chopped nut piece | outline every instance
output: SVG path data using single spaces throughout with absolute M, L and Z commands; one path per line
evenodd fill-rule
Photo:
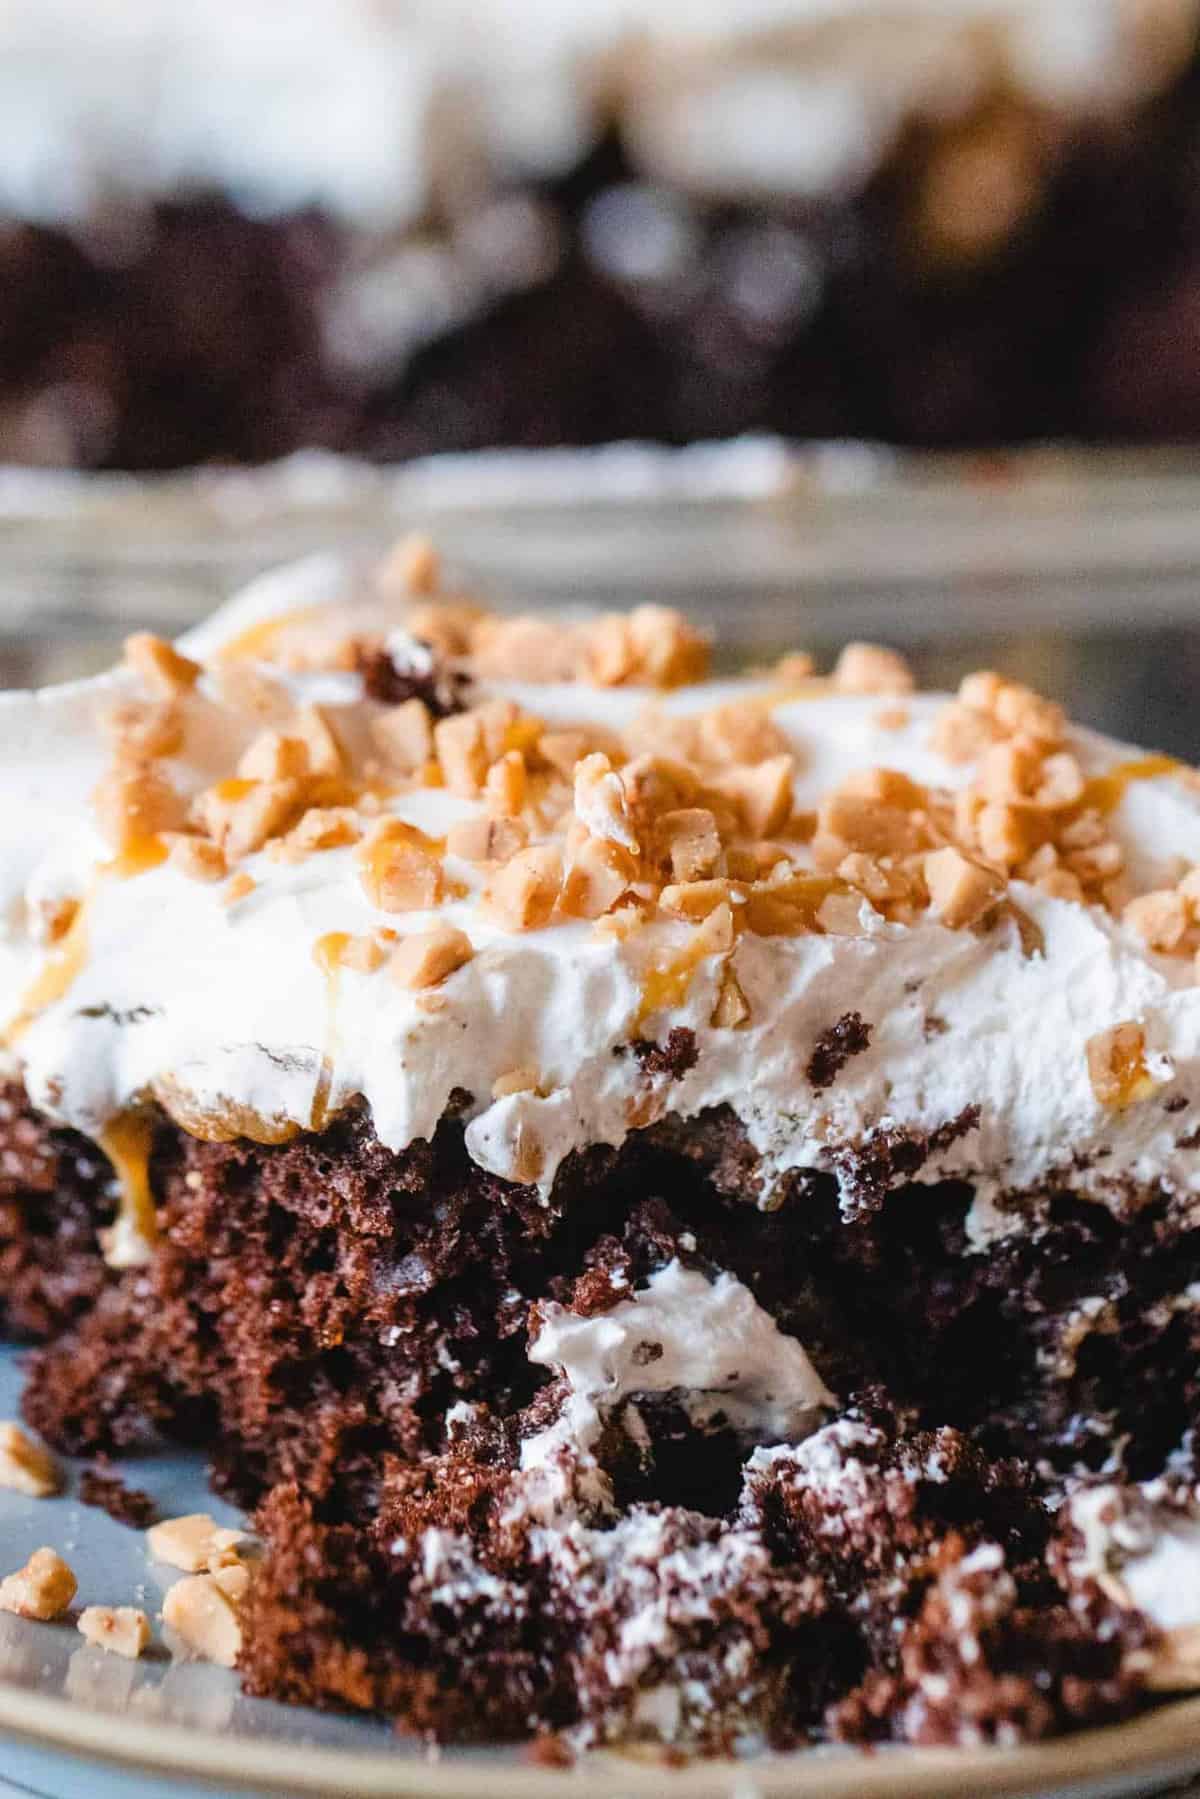
M 410 774 L 424 767 L 434 754 L 433 723 L 428 709 L 420 698 L 411 698 L 389 709 L 371 721 L 370 732 L 373 743 L 388 767 L 403 774 Z
M 395 933 L 381 932 L 351 937 L 343 947 L 338 958 L 339 966 L 358 973 L 374 973 L 382 966 L 395 939 Z
M 571 780 L 576 764 L 589 752 L 589 736 L 581 730 L 562 730 L 544 733 L 537 739 L 536 750 L 542 760 L 559 773 Z
M 923 846 L 924 829 L 907 808 L 844 786 L 825 797 L 819 809 L 817 833 L 813 840 L 814 860 L 819 857 L 818 866 L 836 866 L 846 854 L 856 850 L 875 856 L 911 854 Z
M 709 642 L 691 627 L 686 618 L 676 610 L 646 603 L 634 608 L 628 619 L 640 678 L 657 687 L 670 688 L 700 680 L 708 672 Z
M 78 1629 L 89 1643 L 130 1660 L 138 1659 L 151 1641 L 150 1621 L 144 1611 L 128 1606 L 89 1606 L 84 1609 L 78 1618 Z
M 0 1580 L 0 1610 L 36 1620 L 49 1621 L 60 1617 L 70 1605 L 77 1590 L 76 1577 L 67 1563 L 50 1547 L 42 1547 L 35 1551 L 22 1569 Z
M 706 918 L 718 907 L 728 904 L 732 892 L 730 881 L 714 877 L 706 880 L 666 885 L 659 896 L 659 904 L 664 911 L 675 916 L 695 920 Z
M 736 1029 L 744 1026 L 750 1021 L 750 1007 L 731 964 L 727 963 L 722 972 L 718 995 L 710 1021 L 713 1028 Z
M 53 1496 L 62 1489 L 62 1477 L 58 1464 L 48 1450 L 28 1436 L 21 1426 L 11 1421 L 0 1422 L 0 1487 L 37 1498 Z
M 401 986 L 415 990 L 437 986 L 471 959 L 474 953 L 470 939 L 460 929 L 447 925 L 439 925 L 428 931 L 413 934 L 403 939 L 389 959 L 389 972 Z
M 234 904 L 255 891 L 256 883 L 245 871 L 239 870 L 231 878 L 222 893 L 222 902 L 227 906 Z
M 441 903 L 445 893 L 445 880 L 442 865 L 420 833 L 399 819 L 386 819 L 361 846 L 358 852 L 361 880 L 369 901 L 381 910 L 395 912 L 430 909 Z
M 984 670 L 974 672 L 964 677 L 959 686 L 958 697 L 962 704 L 971 710 L 984 714 L 991 714 L 995 712 L 998 696 L 1006 684 L 1004 678 L 996 671 Z
M 302 740 L 273 730 L 265 730 L 254 739 L 240 758 L 236 768 L 239 779 L 261 782 L 271 782 L 303 778 L 310 772 L 307 748 Z
M 1055 746 L 1062 742 L 1065 732 L 1065 716 L 1059 706 L 1045 699 L 1026 686 L 1013 682 L 1003 682 L 996 694 L 992 710 L 997 720 L 1005 729 L 1038 739 L 1047 746 Z
M 988 713 L 961 702 L 950 703 L 935 719 L 930 742 L 934 751 L 952 764 L 961 764 L 977 760 L 1000 737 L 1000 728 Z
M 732 703 L 713 709 L 698 720 L 700 748 L 704 758 L 718 764 L 756 765 L 778 755 L 790 753 L 790 741 L 770 716 L 759 708 L 745 703 Z
M 431 595 L 438 590 L 441 578 L 441 560 L 436 548 L 429 538 L 419 534 L 409 534 L 400 539 L 386 554 L 376 570 L 376 580 L 383 591 L 415 596 Z
M 462 821 L 451 827 L 446 840 L 446 852 L 475 863 L 506 861 L 527 843 L 526 827 L 517 820 L 478 817 Z
M 1126 1022 L 1094 1035 L 1086 1044 L 1087 1066 L 1094 1093 L 1101 1104 L 1113 1110 L 1120 1110 L 1146 1096 L 1155 1085 L 1146 1067 L 1144 1059 L 1145 1038 L 1141 1026 L 1133 1022 Z
M 292 722 L 291 729 L 304 745 L 308 760 L 308 772 L 315 777 L 336 778 L 344 773 L 346 762 L 345 753 L 324 710 L 315 704 L 300 708 Z
M 856 892 L 847 893 L 832 891 L 823 898 L 816 912 L 816 922 L 822 931 L 831 935 L 855 937 L 866 935 L 866 929 L 862 917 L 864 901 L 862 896 Z
M 527 930 L 539 928 L 549 923 L 558 898 L 562 880 L 561 856 L 556 848 L 546 845 L 521 850 L 499 869 L 490 882 L 485 895 L 486 908 L 500 923 L 512 930 Z
M 480 792 L 487 772 L 489 759 L 483 726 L 475 713 L 465 712 L 438 721 L 434 728 L 435 746 L 446 784 L 450 791 L 462 797 L 473 798 Z
M 833 669 L 832 680 L 835 690 L 845 693 L 868 694 L 903 694 L 912 691 L 914 683 L 912 674 L 904 658 L 891 649 L 867 643 L 849 643 L 842 651 Z
M 244 1533 L 235 1529 L 218 1526 L 208 1513 L 184 1515 L 163 1521 L 147 1530 L 148 1551 L 154 1559 L 187 1573 L 210 1569 L 236 1559 L 238 1545 L 243 1539 Z
M 1049 897 L 1067 901 L 1082 902 L 1084 898 L 1083 887 L 1077 876 L 1066 869 L 1055 868 L 1036 878 L 1035 883 L 1038 889 Z
M 1193 922 L 1187 899 L 1181 891 L 1177 889 L 1152 892 L 1133 899 L 1123 908 L 1122 921 L 1141 936 L 1150 948 L 1164 954 L 1171 954 L 1182 950 Z
M 886 865 L 862 852 L 853 852 L 843 858 L 834 871 L 839 877 L 878 906 L 909 896 L 909 883 L 900 869 L 892 865 Z
M 930 897 L 931 908 L 949 928 L 958 929 L 974 923 L 993 903 L 1001 891 L 1001 882 L 993 872 L 969 860 L 953 847 L 946 847 L 926 854 L 922 866 Z
M 178 830 L 184 822 L 186 805 L 167 779 L 154 768 L 123 769 L 118 767 L 104 776 L 94 791 L 92 801 L 98 828 L 110 845 L 120 853 L 125 853 L 159 832 Z
M 240 1606 L 246 1597 L 251 1583 L 253 1571 L 251 1566 L 243 1561 L 237 1561 L 216 1566 L 210 1570 L 212 1579 L 220 1590 L 236 1607 Z
M 299 857 L 356 843 L 361 838 L 361 825 L 354 811 L 347 807 L 310 807 L 287 835 L 284 842 L 290 855 Z
M 574 769 L 573 800 L 575 817 L 592 836 L 617 843 L 635 855 L 639 853 L 639 841 L 631 821 L 629 800 L 622 777 L 614 771 L 607 755 L 597 751 L 582 759 Z
M 303 804 L 303 785 L 295 779 L 252 781 L 235 779 L 219 783 L 201 795 L 195 807 L 196 817 L 232 863 L 260 849 L 273 838 L 282 835 L 296 820 Z
M 1025 861 L 1038 845 L 1043 829 L 1036 813 L 1025 808 L 999 802 L 987 802 L 980 810 L 975 824 L 979 847 L 986 859 L 1010 869 Z
M 141 763 L 171 756 L 181 749 L 184 739 L 183 719 L 176 704 L 170 699 L 157 701 L 122 701 L 112 706 L 101 716 L 100 723 L 113 747 L 116 757 L 124 763 Z
M 496 1100 L 521 1092 L 537 1092 L 539 1085 L 539 1075 L 535 1068 L 523 1066 L 514 1069 L 499 1077 L 492 1083 L 491 1092 L 492 1098 Z
M 753 836 L 764 837 L 784 828 L 790 815 L 793 793 L 794 758 L 790 754 L 773 757 L 753 767 L 741 767 L 724 771 L 712 778 L 718 791 L 734 802 L 748 830 Z
M 560 909 L 565 916 L 595 920 L 612 909 L 622 897 L 635 877 L 636 869 L 630 854 L 612 841 L 588 836 L 584 838 L 574 851 L 566 872 L 559 901 Z
M 523 754 L 518 750 L 511 750 L 503 755 L 489 767 L 484 786 L 484 803 L 489 812 L 498 817 L 513 818 L 521 812 L 526 802 L 528 791 L 527 773 Z
M 166 640 L 148 632 L 132 634 L 124 643 L 125 663 L 162 696 L 170 698 L 191 689 L 202 671 L 201 665 L 179 652 Z
M 167 835 L 169 865 L 190 879 L 213 882 L 223 879 L 228 872 L 226 858 L 219 846 L 208 839 L 172 833 Z
M 199 1658 L 226 1667 L 235 1667 L 242 1643 L 242 1631 L 235 1604 L 210 1573 L 196 1573 L 175 1583 L 165 1595 L 162 1614 L 164 1623 L 176 1633 L 188 1652 Z
M 629 615 L 607 614 L 584 631 L 584 651 L 588 676 L 598 687 L 640 682 L 666 689 L 703 678 L 708 665 L 708 644 L 676 610 L 648 604 L 635 608 Z
M 722 847 L 713 812 L 706 808 L 681 808 L 661 814 L 656 823 L 656 840 L 669 863 L 675 882 L 695 881 L 713 874 L 720 860 Z
M 293 702 L 289 691 L 282 683 L 259 668 L 242 663 L 220 663 L 209 672 L 209 678 L 221 702 L 232 711 L 265 724 L 282 725 L 292 712 Z
M 732 948 L 734 940 L 734 931 L 732 909 L 727 903 L 718 906 L 697 924 L 691 939 L 691 954 L 698 958 L 716 954 L 724 954 Z

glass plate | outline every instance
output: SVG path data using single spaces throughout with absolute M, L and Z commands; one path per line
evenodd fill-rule
M 800 645 L 827 653 L 851 636 L 882 638 L 913 653 L 922 680 L 943 686 L 984 662 L 1053 691 L 1082 720 L 1198 760 L 1200 741 L 1194 698 L 1200 678 L 1200 455 L 1188 452 L 1106 452 L 1048 448 L 982 456 L 916 456 L 855 443 L 791 447 L 769 438 L 669 451 L 627 444 L 586 451 L 481 453 L 379 469 L 312 452 L 259 471 L 207 471 L 156 479 L 0 470 L 0 685 L 26 685 L 94 670 L 112 658 L 128 629 L 183 630 L 264 567 L 325 548 L 376 551 L 404 529 L 426 529 L 440 543 L 455 574 L 502 606 L 621 605 L 649 597 L 681 604 L 719 632 L 724 659 L 764 658 Z

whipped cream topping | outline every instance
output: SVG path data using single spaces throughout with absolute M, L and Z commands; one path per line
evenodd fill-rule
M 863 900 L 819 933 L 737 936 L 730 962 L 750 1013 L 736 1030 L 713 1023 L 726 959 L 692 954 L 693 927 L 663 915 L 623 938 L 576 919 L 515 931 L 480 906 L 481 868 L 447 853 L 450 896 L 434 912 L 378 913 L 348 846 L 289 861 L 258 851 L 240 865 L 253 883 L 240 899 L 165 862 L 121 877 L 94 824 L 88 798 L 108 761 L 96 713 L 135 686 L 128 670 L 0 702 L 0 741 L 8 802 L 0 818 L 0 1013 L 34 1104 L 98 1139 L 150 1095 L 197 1134 L 279 1140 L 365 1097 L 380 1140 L 395 1151 L 432 1134 L 453 1092 L 467 1092 L 466 1147 L 481 1166 L 549 1191 L 564 1157 L 663 1117 L 728 1106 L 760 1155 L 759 1199 L 790 1169 L 825 1170 L 853 1190 L 856 1162 L 900 1140 L 917 1147 L 902 1178 L 930 1182 L 957 1175 L 976 1184 L 976 1239 L 1022 1227 L 1021 1215 L 994 1204 L 1006 1194 L 1068 1178 L 1073 1189 L 1119 1203 L 1130 1182 L 1159 1183 L 1189 1205 L 1200 1191 L 1200 995 L 1191 958 L 1161 955 L 1107 911 L 1013 882 L 1022 913 L 981 930 L 948 929 L 930 913 L 893 925 Z M 668 715 L 704 712 L 735 697 L 764 706 L 795 752 L 795 803 L 803 809 L 853 771 L 883 765 L 926 783 L 961 787 L 969 771 L 941 759 L 929 742 L 943 697 L 910 695 L 901 707 L 808 685 L 790 693 L 764 679 L 696 682 L 659 698 Z M 1084 731 L 1068 740 L 1088 776 L 1116 770 L 1110 827 L 1138 890 L 1173 882 L 1200 858 L 1200 795 L 1187 775 Z M 403 936 L 447 923 L 466 933 L 476 953 L 430 996 L 321 956 L 322 941 L 387 924 Z M 298 609 L 344 598 L 355 577 L 338 563 L 318 560 L 262 581 L 184 644 L 203 659 Z M 181 792 L 194 793 L 225 775 L 259 723 L 220 704 L 218 677 L 207 673 L 181 702 L 185 742 L 168 766 Z M 553 727 L 579 720 L 617 730 L 647 705 L 645 689 L 491 683 Z M 280 676 L 352 741 L 374 708 L 355 673 Z M 1114 1103 L 1096 1092 L 1087 1047 L 1097 1036 L 1132 1022 L 1144 1042 L 1136 1086 Z M 440 786 L 401 791 L 386 808 L 435 839 L 482 808 Z M 870 1035 L 828 1083 L 810 1065 L 816 1044 L 850 1012 Z M 694 1032 L 694 1059 L 675 1079 L 646 1069 L 630 1042 L 663 1042 L 677 1029 Z M 42 920 L 65 897 L 84 902 L 66 942 L 47 945 Z M 531 1075 L 505 1092 L 515 1069 Z
M 650 175 L 717 192 L 815 194 L 860 184 L 911 117 L 951 118 L 997 85 L 1074 116 L 1132 102 L 1162 84 L 1188 51 L 1198 9 L 1189 0 L 860 0 L 707 0 L 685 7 L 676 0 L 610 0 L 513 6 L 486 0 L 294 0 L 288 7 L 188 6 L 184 0 L 124 0 L 98 8 L 70 0 L 13 0 L 3 9 L 0 101 L 7 126 L 0 203 L 7 212 L 50 222 L 80 223 L 122 201 L 217 186 L 252 213 L 272 215 L 316 204 L 366 230 L 395 229 L 519 175 L 560 173 L 584 152 L 614 113 L 636 159 Z
M 1082 1550 L 1070 1565 L 1074 1575 L 1097 1579 L 1125 1604 L 1137 1607 L 1164 1631 L 1200 1627 L 1200 1488 L 1189 1495 L 1171 1495 L 1161 1479 L 1127 1489 L 1104 1483 L 1073 1494 L 1066 1509 L 1070 1520 L 1082 1535 Z
M 712 1280 L 672 1259 L 626 1300 L 595 1316 L 582 1316 L 553 1303 L 542 1307 L 542 1324 L 528 1351 L 530 1362 L 559 1371 L 567 1380 L 570 1393 L 556 1422 L 522 1444 L 522 1471 L 549 1471 L 546 1482 L 526 1482 L 522 1510 L 558 1509 L 572 1487 L 603 1501 L 604 1485 L 586 1477 L 587 1464 L 608 1416 L 631 1395 L 674 1393 L 697 1426 L 714 1425 L 719 1419 L 757 1443 L 797 1442 L 818 1422 L 822 1408 L 835 1403 L 799 1342 L 783 1334 L 742 1283 L 726 1271 Z M 640 1424 L 625 1414 L 624 1427 L 636 1433 Z

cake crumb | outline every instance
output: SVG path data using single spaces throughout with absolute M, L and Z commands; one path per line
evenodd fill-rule
M 144 1611 L 130 1606 L 88 1606 L 82 1612 L 78 1620 L 78 1629 L 88 1642 L 106 1651 L 130 1660 L 138 1659 L 151 1642 L 150 1621 Z
M 70 1605 L 77 1591 L 77 1582 L 73 1570 L 51 1547 L 41 1547 L 32 1554 L 24 1567 L 0 1580 L 0 1610 L 40 1621 L 51 1621 L 61 1616 Z
M 63 1482 L 60 1468 L 50 1452 L 34 1440 L 15 1421 L 0 1422 L 0 1487 L 38 1498 L 49 1497 L 61 1491 Z
M 806 1077 L 813 1089 L 820 1092 L 831 1085 L 851 1058 L 869 1049 L 872 1027 L 856 1012 L 848 1012 L 821 1034 L 814 1047 L 806 1068 Z
M 79 1497 L 83 1504 L 103 1510 L 115 1521 L 137 1529 L 145 1530 L 155 1525 L 158 1519 L 157 1507 L 150 1495 L 143 1490 L 128 1486 L 118 1475 L 94 1468 L 86 1470 L 80 1478 Z

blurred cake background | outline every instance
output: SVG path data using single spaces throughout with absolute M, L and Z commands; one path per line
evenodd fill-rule
M 1072 439 L 1097 442 L 1180 441 L 1200 436 L 1200 0 L 503 0 L 103 0 L 3 0 L 0 28 L 0 460 L 24 464 L 155 470 L 212 462 L 260 462 L 312 444 L 384 460 L 481 446 L 587 444 L 628 437 L 678 443 L 755 431 L 945 447 Z

